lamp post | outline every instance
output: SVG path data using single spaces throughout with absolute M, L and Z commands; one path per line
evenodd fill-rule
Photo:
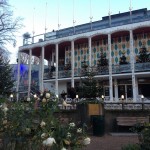
M 35 93 L 34 96 L 35 100 L 37 97 L 37 95 Z
M 79 96 L 77 94 L 76 96 L 76 102 L 78 102 L 78 100 Z
M 121 95 L 122 105 L 122 111 L 124 108 L 124 95 Z
M 144 108 L 144 95 L 141 95 L 142 105 L 142 111 Z
M 10 97 L 11 101 L 13 101 L 13 94 L 11 94 Z
M 104 102 L 104 95 L 101 96 L 101 97 Z

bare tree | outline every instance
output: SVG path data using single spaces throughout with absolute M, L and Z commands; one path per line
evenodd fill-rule
M 35 56 L 34 57 L 33 64 L 35 65 L 39 65 L 39 58 Z
M 11 7 L 7 2 L 6 0 L 0 0 L 0 47 L 1 47 L 7 44 L 8 43 L 12 43 L 15 47 L 16 41 L 16 36 L 15 36 L 16 34 L 23 26 L 21 22 L 22 22 L 22 18 L 18 17 L 14 19 L 13 14 L 13 13 L 10 9 Z
M 29 55 L 25 53 L 21 53 L 20 55 L 20 59 L 22 64 L 28 64 L 29 60 Z M 39 63 L 39 58 L 35 56 L 32 56 L 31 63 L 31 64 L 38 65 Z
M 10 53 L 10 52 L 5 49 L 2 47 L 0 47 L 0 58 L 3 59 L 4 63 L 7 63 L 9 59 L 8 57 Z
M 20 53 L 20 59 L 22 64 L 28 64 L 29 56 L 28 54 L 24 53 Z

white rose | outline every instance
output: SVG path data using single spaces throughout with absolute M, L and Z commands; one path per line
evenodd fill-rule
M 80 128 L 78 128 L 77 131 L 77 133 L 82 133 L 82 129 Z
M 46 133 L 42 133 L 41 136 L 41 138 L 45 138 L 46 137 Z
M 71 137 L 71 133 L 68 132 L 67 135 L 67 137 Z
M 55 139 L 51 137 L 50 137 L 46 139 L 46 146 L 52 146 L 54 142 L 55 143 L 56 143 Z
M 40 124 L 41 127 L 44 127 L 46 124 L 43 120 Z
M 46 93 L 46 98 L 50 98 L 50 93 Z
M 7 106 L 6 108 L 5 106 L 3 109 L 4 112 L 7 112 L 8 110 Z
M 70 123 L 69 126 L 71 127 L 75 127 L 75 123 Z
M 27 99 L 28 103 L 30 100 L 29 96 Z
M 51 101 L 55 102 L 58 100 L 54 99 Z
M 91 140 L 88 136 L 87 139 L 86 137 L 83 141 L 83 144 L 86 145 L 90 144 Z
M 43 97 L 42 102 L 45 103 L 46 101 L 45 97 L 44 99 Z
M 67 150 L 67 149 L 63 147 L 61 150 Z
M 26 128 L 25 131 L 26 134 L 30 134 L 31 133 L 31 129 L 30 128 Z

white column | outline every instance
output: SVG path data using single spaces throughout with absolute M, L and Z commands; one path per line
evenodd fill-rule
M 53 49 L 52 52 L 52 64 L 50 65 L 54 66 L 54 54 L 55 56 Z
M 19 99 L 19 92 L 20 78 L 20 52 L 18 50 L 18 66 L 17 71 L 18 69 L 17 76 L 17 85 L 16 89 L 17 97 L 17 103 Z
M 135 77 L 135 81 L 136 89 L 137 95 L 136 93 L 137 97 L 139 95 L 138 88 L 138 81 L 137 77 Z
M 32 49 L 30 49 L 29 52 L 29 61 L 28 68 L 29 66 L 28 77 L 28 98 L 30 98 L 31 84 L 31 67 L 32 53 Z
M 58 42 L 56 45 L 56 72 L 55 85 L 55 95 L 58 95 Z
M 42 60 L 41 54 L 40 52 L 39 63 L 39 88 L 40 92 L 42 92 L 41 83 L 41 72 Z
M 115 101 L 116 101 L 120 100 L 118 98 L 118 86 L 117 79 L 114 79 L 114 83 L 115 93 Z
M 89 37 L 88 40 L 89 53 L 89 64 L 90 68 L 92 63 L 91 62 L 91 50 L 92 52 L 91 47 L 91 37 Z
M 71 87 L 74 87 L 74 41 L 71 41 L 71 67 L 72 65 L 71 70 L 72 70 L 71 77 L 72 78 L 71 81 Z
M 108 43 L 109 57 L 109 89 L 110 101 L 113 101 L 113 89 L 112 76 L 112 67 L 111 54 L 111 34 L 108 34 Z
M 45 50 L 43 45 L 42 50 L 42 52 L 41 61 L 42 59 L 41 64 L 41 91 L 44 92 L 44 87 L 43 83 L 44 75 L 44 50 Z
M 137 96 L 136 95 L 137 91 L 136 93 L 136 86 L 135 75 L 134 71 L 135 72 L 134 70 L 135 66 L 134 67 L 135 59 L 134 54 L 133 41 L 133 33 L 131 29 L 130 32 L 130 44 L 131 58 L 131 65 L 132 77 L 132 81 L 133 95 L 133 100 L 135 103 L 136 99 Z

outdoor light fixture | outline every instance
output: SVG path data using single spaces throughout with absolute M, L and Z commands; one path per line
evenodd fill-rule
M 56 63 L 54 63 L 54 67 L 56 67 Z
M 76 101 L 78 101 L 79 96 L 77 94 L 76 97 Z
M 144 99 L 144 95 L 141 95 L 141 99 L 143 100 Z
M 141 95 L 141 99 L 143 103 L 144 100 L 144 95 Z
M 76 95 L 76 99 L 80 98 L 78 97 L 80 96 Z
M 101 96 L 102 100 L 104 99 L 104 95 Z
M 58 95 L 56 95 L 56 98 L 58 98 Z
M 10 96 L 11 102 L 13 99 L 13 94 L 11 94 Z
M 124 95 L 121 95 L 121 99 L 124 100 Z
M 38 95 L 34 94 L 34 98 L 37 98 L 37 96 Z
M 144 99 L 144 95 L 141 95 L 142 103 L 142 111 L 144 108 L 144 102 L 143 104 Z

